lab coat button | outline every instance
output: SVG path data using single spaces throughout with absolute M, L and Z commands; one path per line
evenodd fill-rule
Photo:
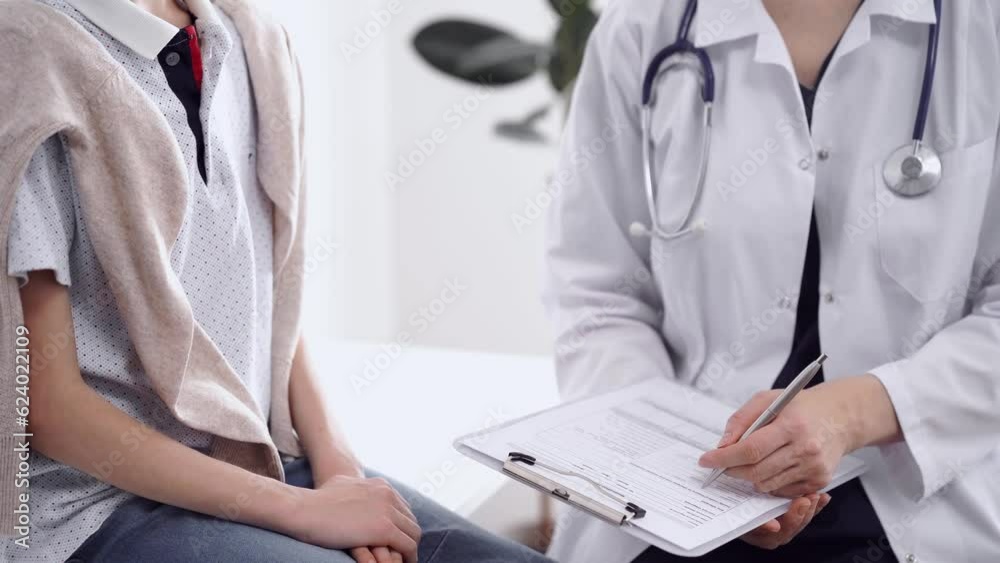
M 823 299 L 827 304 L 831 304 L 835 302 L 835 297 L 833 293 L 829 291 L 825 291 L 823 295 Z
M 817 152 L 817 156 L 819 160 L 824 161 L 828 160 L 830 156 L 830 152 L 826 149 L 821 149 Z
M 808 158 L 803 158 L 799 163 L 799 167 L 803 170 L 808 170 L 810 169 L 812 164 L 810 159 Z
M 906 563 L 916 563 L 917 560 L 915 555 L 911 553 L 906 555 L 905 558 Z

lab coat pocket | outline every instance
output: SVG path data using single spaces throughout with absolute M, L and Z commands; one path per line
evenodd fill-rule
M 975 257 L 983 218 L 982 214 L 990 188 L 996 140 L 992 138 L 942 154 L 942 178 L 940 184 L 928 194 L 916 197 L 901 197 L 888 188 L 883 178 L 882 163 L 876 166 L 874 172 L 874 204 L 877 220 L 878 249 L 882 266 L 888 276 L 921 303 L 940 301 L 952 293 L 963 291 L 962 282 L 967 279 Z

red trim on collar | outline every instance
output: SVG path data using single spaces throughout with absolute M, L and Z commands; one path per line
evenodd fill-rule
M 200 90 L 202 86 L 203 74 L 203 61 L 197 31 L 194 25 L 190 25 L 184 28 L 189 40 L 189 46 L 192 58 L 192 63 L 194 75 L 194 79 L 197 87 Z

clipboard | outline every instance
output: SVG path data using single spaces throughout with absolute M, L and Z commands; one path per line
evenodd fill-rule
M 553 498 L 587 515 L 619 528 L 624 532 L 664 551 L 686 557 L 696 557 L 707 553 L 755 529 L 764 523 L 785 513 L 791 500 L 772 499 L 773 508 L 757 513 L 754 517 L 724 533 L 694 545 L 682 545 L 683 537 L 675 541 L 651 532 L 647 521 L 654 511 L 639 499 L 629 497 L 628 493 L 620 491 L 552 462 L 533 452 L 528 453 L 515 448 L 484 453 L 483 440 L 492 435 L 527 424 L 540 417 L 559 415 L 561 411 L 617 395 L 628 394 L 642 396 L 654 391 L 657 386 L 675 386 L 679 384 L 662 380 L 644 382 L 604 396 L 593 397 L 555 407 L 511 421 L 505 424 L 458 438 L 453 445 L 462 454 L 518 482 Z M 868 466 L 859 458 L 847 456 L 830 485 L 822 491 L 828 491 L 864 473 Z M 732 407 L 722 404 L 712 398 L 727 416 Z
M 647 511 L 629 500 L 622 494 L 613 492 L 606 487 L 584 476 L 547 465 L 530 455 L 518 452 L 511 452 L 503 464 L 502 472 L 513 478 L 541 491 L 549 494 L 612 525 L 621 526 L 625 525 L 631 520 L 643 518 Z M 621 504 L 621 510 L 616 510 L 596 501 L 591 497 L 568 485 L 562 485 L 529 468 L 533 466 L 543 467 L 553 472 L 587 481 L 597 490 L 601 491 Z

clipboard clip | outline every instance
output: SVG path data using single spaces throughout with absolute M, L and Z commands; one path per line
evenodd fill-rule
M 503 472 L 519 481 L 560 499 L 613 525 L 622 526 L 626 525 L 632 520 L 643 518 L 646 514 L 646 510 L 624 498 L 624 496 L 587 477 L 574 472 L 562 470 L 539 462 L 536 457 L 518 452 L 510 452 L 503 466 Z M 529 468 L 534 466 L 563 475 L 584 480 L 605 496 L 623 504 L 621 510 L 614 509 L 571 488 L 556 482 Z

